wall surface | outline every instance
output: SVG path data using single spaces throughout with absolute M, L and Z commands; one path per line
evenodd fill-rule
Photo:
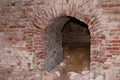
M 51 24 L 55 22 L 56 17 L 67 16 L 71 16 L 76 18 L 88 24 L 90 32 L 91 38 L 91 71 L 97 74 L 100 74 L 104 76 L 104 80 L 120 80 L 120 46 L 120 15 L 120 0 L 48 0 L 0 0 L 0 74 L 3 75 L 0 79 L 3 80 L 10 80 L 8 79 L 15 80 L 21 80 L 19 79 L 26 80 L 31 80 L 35 79 L 35 75 L 41 75 L 40 72 L 45 69 L 46 65 L 46 57 L 49 53 L 47 51 L 51 47 L 46 47 L 46 41 L 50 41 L 52 39 L 46 40 L 45 39 L 46 33 L 47 35 L 46 31 L 52 28 Z M 57 30 L 61 31 L 62 25 L 57 27 L 61 29 L 57 29 Z M 56 51 L 52 48 L 51 52 Z M 50 45 L 54 45 L 52 42 Z M 63 22 L 66 22 L 66 18 L 65 21 Z M 63 24 L 65 23 L 60 22 Z

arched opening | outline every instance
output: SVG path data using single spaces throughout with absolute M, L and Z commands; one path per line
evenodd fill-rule
M 77 23 L 72 21 L 72 22 L 67 23 L 64 27 L 63 31 L 62 32 L 62 39 L 63 53 L 64 61 L 66 61 L 66 72 L 72 71 L 79 72 L 83 71 L 85 68 L 89 69 L 90 59 L 90 36 L 88 31 L 84 26 L 84 25 L 77 24 Z
M 88 29 L 88 25 L 83 22 L 73 17 L 68 16 L 64 17 L 60 17 L 53 20 L 50 26 L 46 29 L 44 39 L 45 40 L 44 51 L 46 53 L 45 64 L 45 70 L 50 71 L 52 69 L 61 62 L 66 59 L 66 61 L 68 57 L 69 59 L 67 68 L 68 67 L 72 65 L 75 65 L 74 68 L 70 67 L 72 69 L 71 70 L 76 71 L 78 70 L 81 71 L 86 68 L 89 68 L 90 62 L 90 33 Z M 70 69 L 69 68 L 68 72 L 70 70 Z M 72 60 L 71 62 L 69 61 Z

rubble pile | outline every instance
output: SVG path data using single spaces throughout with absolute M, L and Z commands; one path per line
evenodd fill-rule
M 85 70 L 81 73 L 72 72 L 72 71 L 67 73 L 68 80 L 104 80 L 104 76 L 102 75 L 95 76 L 95 74 L 94 74 L 88 70 Z M 57 71 L 53 73 L 45 72 L 43 72 L 42 80 L 57 80 L 55 79 L 61 76 L 59 75 L 61 75 L 59 71 Z
M 69 80 L 104 80 L 104 76 L 100 75 L 96 76 L 91 72 L 89 70 L 85 70 L 80 74 L 81 73 L 72 72 L 68 72 Z

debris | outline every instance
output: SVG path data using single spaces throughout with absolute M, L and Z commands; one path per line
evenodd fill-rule
M 75 72 L 68 72 L 68 74 L 67 74 L 70 79 L 71 80 L 82 80 L 82 78 L 80 74 Z
M 95 80 L 104 80 L 104 77 L 102 75 L 98 75 Z
M 52 74 L 46 71 L 45 70 L 42 74 L 42 80 L 53 80 L 53 78 L 54 78 Z
M 88 71 L 87 69 L 86 67 L 84 71 L 82 71 L 82 75 L 85 75 L 90 73 L 89 69 Z
M 66 56 L 69 58 L 70 58 L 70 56 Z
M 60 72 L 59 71 L 55 71 L 55 72 L 58 78 L 59 76 L 60 78 Z
M 65 67 L 66 65 L 66 63 L 65 62 L 61 62 L 60 65 L 61 67 Z
M 91 72 L 89 73 L 90 77 L 90 78 L 94 78 L 94 74 Z

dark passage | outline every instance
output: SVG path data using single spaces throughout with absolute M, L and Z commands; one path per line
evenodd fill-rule
M 63 30 L 62 32 L 62 36 L 63 48 L 64 60 L 66 63 L 66 67 L 62 68 L 64 69 L 60 71 L 61 75 L 60 78 L 56 79 L 57 80 L 67 80 L 68 76 L 67 78 L 67 73 L 71 71 L 80 73 L 86 68 L 90 69 L 89 68 L 90 60 L 90 35 L 88 29 L 86 28 L 82 25 L 78 24 L 74 22 L 69 22 L 69 23 L 65 25 Z

